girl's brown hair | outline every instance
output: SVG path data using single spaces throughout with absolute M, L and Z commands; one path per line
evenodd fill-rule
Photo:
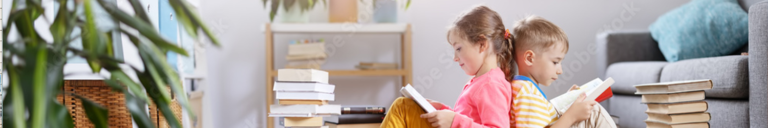
M 477 6 L 459 16 L 449 30 L 448 35 L 452 32 L 471 42 L 473 45 L 477 45 L 477 43 L 487 41 L 493 44 L 493 50 L 497 56 L 498 63 L 502 71 L 504 72 L 506 80 L 511 82 L 515 72 L 514 51 L 513 40 L 511 36 L 507 36 L 508 34 L 499 14 L 485 6 Z

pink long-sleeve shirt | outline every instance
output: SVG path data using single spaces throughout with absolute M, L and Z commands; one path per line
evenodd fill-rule
M 506 82 L 504 73 L 499 68 L 495 68 L 480 76 L 473 78 L 470 82 L 465 85 L 461 94 L 457 101 L 453 110 L 456 114 L 453 119 L 452 128 L 510 128 L 510 115 L 512 99 L 511 93 L 512 89 L 510 84 L 507 80 Z M 441 110 L 451 110 L 449 106 L 442 105 Z

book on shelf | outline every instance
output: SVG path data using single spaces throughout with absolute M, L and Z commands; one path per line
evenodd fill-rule
M 588 96 L 583 100 L 594 100 L 600 102 L 604 101 L 613 96 L 613 94 L 609 87 L 614 84 L 614 80 L 611 78 L 609 78 L 604 81 L 599 78 L 597 78 L 579 87 L 580 89 L 567 92 L 566 93 L 556 97 L 549 101 L 555 106 L 558 111 L 565 112 L 578 98 L 582 93 L 586 94 Z
M 428 113 L 436 111 L 436 110 L 421 94 L 417 92 L 415 88 L 414 88 L 409 84 L 407 84 L 407 85 L 401 88 L 400 91 L 405 97 L 412 99 L 419 105 Z
M 288 55 L 301 55 L 312 54 L 325 53 L 326 51 L 325 47 L 325 43 L 321 42 L 317 43 L 307 43 L 293 44 L 289 44 L 288 47 Z
M 331 116 L 329 115 L 321 115 L 309 113 L 270 113 L 269 112 L 268 117 L 309 117 L 326 116 Z
M 293 55 L 288 55 L 286 56 L 286 60 L 291 61 L 301 60 L 318 59 L 323 59 L 327 58 L 327 54 L 323 53 L 321 54 L 311 54 Z
M 281 100 L 285 99 L 292 100 L 319 100 L 334 101 L 335 97 L 333 93 L 313 92 L 275 92 L 275 98 Z
M 646 124 L 648 128 L 709 128 L 709 124 L 708 122 L 690 123 L 672 124 L 657 122 L 650 121 L 646 121 Z
M 707 122 L 711 120 L 711 115 L 707 112 L 704 112 L 700 113 L 695 113 L 675 114 L 665 114 L 651 113 L 647 113 L 649 117 L 645 120 L 648 121 L 657 122 L 671 124 L 690 123 L 701 122 Z
M 398 67 L 397 63 L 384 63 L 366 62 L 360 62 L 356 67 L 357 69 L 364 70 L 387 70 L 398 69 Z
M 328 104 L 328 101 L 326 100 L 295 100 L 281 99 L 283 100 L 278 100 L 278 104 L 284 105 L 288 105 L 305 104 L 324 105 Z
M 301 65 L 285 65 L 285 67 L 283 68 L 290 69 L 321 69 L 322 66 L 319 64 L 305 64 Z
M 340 115 L 341 113 L 341 106 L 339 105 L 333 105 L 329 104 L 325 105 L 314 105 L 310 104 L 302 105 L 284 105 L 277 104 L 273 105 L 270 105 L 270 113 L 308 113 L 320 115 Z
M 708 78 L 703 80 L 698 80 L 678 81 L 672 82 L 656 83 L 650 84 L 634 85 L 637 90 L 635 94 L 663 94 L 672 93 L 685 92 L 705 90 L 712 89 L 712 82 Z
M 295 65 L 312 64 L 323 64 L 327 61 L 324 59 L 308 59 L 306 60 L 292 60 L 287 62 L 287 65 Z
M 283 126 L 288 127 L 315 127 L 324 126 L 324 124 L 323 117 L 284 117 L 283 120 Z
M 371 123 L 382 123 L 386 115 L 382 114 L 341 114 L 341 115 L 324 118 L 326 122 L 337 124 L 352 124 Z
M 384 107 L 342 107 L 341 109 L 341 113 L 344 114 L 385 114 L 386 108 Z
M 327 126 L 329 126 L 329 128 L 380 128 L 381 124 L 382 123 L 370 123 L 352 124 L 342 124 L 326 123 Z
M 280 92 L 282 91 L 303 92 L 316 92 L 333 93 L 335 88 L 335 85 L 325 83 L 307 82 L 274 82 L 273 92 L 274 91 Z
M 692 92 L 673 93 L 665 94 L 646 94 L 642 95 L 641 102 L 644 103 L 674 103 L 681 102 L 696 101 L 700 101 L 705 99 L 705 92 L 703 91 L 696 91 Z
M 693 113 L 696 112 L 704 112 L 708 109 L 708 105 L 707 102 L 703 101 L 696 101 L 692 102 L 684 102 L 680 103 L 664 104 L 657 104 L 655 103 L 647 104 L 648 108 L 646 112 L 648 113 L 669 114 Z
M 325 59 L 310 59 L 306 60 L 289 60 L 285 66 L 287 68 L 307 68 L 318 69 L 325 63 Z
M 328 83 L 328 72 L 315 69 L 278 69 L 277 80 L 279 82 L 311 82 Z

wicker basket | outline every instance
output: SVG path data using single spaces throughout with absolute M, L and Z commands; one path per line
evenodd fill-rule
M 125 106 L 125 99 L 122 93 L 112 91 L 110 87 L 100 80 L 65 80 L 63 88 L 63 94 L 69 94 L 73 93 L 89 99 L 103 106 L 108 109 L 108 124 L 110 128 L 132 128 L 132 120 L 129 112 Z M 72 95 L 57 95 L 57 100 L 64 104 L 70 111 L 76 128 L 94 128 L 93 124 L 88 119 L 81 102 L 79 99 Z M 154 124 L 160 128 L 168 128 L 168 126 L 161 114 L 159 116 L 154 104 L 149 109 L 150 118 Z M 181 108 L 174 97 L 171 109 L 178 119 L 181 119 Z M 158 122 L 160 122 L 165 125 L 159 125 Z
M 124 94 L 112 91 L 110 87 L 106 85 L 103 81 L 97 80 L 66 80 L 64 83 L 63 91 L 65 95 L 61 96 L 62 102 L 69 110 L 72 116 L 76 128 L 93 128 L 94 126 L 89 120 L 83 108 L 81 100 L 75 97 L 72 93 L 82 96 L 91 100 L 96 103 L 97 103 L 108 109 L 108 125 L 112 128 L 132 128 L 132 122 L 130 114 L 125 106 Z

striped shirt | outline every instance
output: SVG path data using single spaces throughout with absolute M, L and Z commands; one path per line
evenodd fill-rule
M 513 117 L 514 120 L 510 120 L 510 126 L 518 128 L 539 128 L 544 127 L 550 124 L 558 119 L 556 112 L 553 105 L 546 100 L 546 95 L 541 91 L 537 84 L 533 82 L 529 77 L 519 75 L 514 77 L 511 85 L 512 87 L 513 104 L 512 109 L 513 111 L 510 112 L 510 117 Z

